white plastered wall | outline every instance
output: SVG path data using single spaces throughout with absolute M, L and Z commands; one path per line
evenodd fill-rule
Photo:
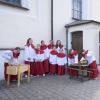
M 62 0 L 54 0 L 54 20 L 53 18 L 54 22 L 54 41 L 57 42 L 55 41 L 59 39 L 59 41 L 60 39 L 65 46 L 66 44 L 66 30 L 64 26 L 66 25 L 64 24 L 70 23 L 72 20 L 72 0 L 63 0 L 63 3 Z
M 50 40 L 51 36 L 50 23 L 50 0 L 29 0 L 29 10 L 20 9 L 15 7 L 9 6 L 2 4 L 0 4 L 0 35 L 0 48 L 14 47 L 17 46 L 23 47 L 25 44 L 27 38 L 32 37 L 34 41 L 37 45 L 38 42 L 39 44 L 42 39 L 46 41 L 46 42 Z
M 50 18 L 50 6 L 51 8 L 50 4 L 50 0 L 28 0 L 29 6 L 29 10 L 20 9 L 15 7 L 9 6 L 2 4 L 0 4 L 0 48 L 7 48 L 19 46 L 20 47 L 24 47 L 25 44 L 28 37 L 29 39 L 29 37 L 33 38 L 35 45 L 41 41 L 42 39 L 46 41 L 47 42 L 51 39 Z M 0 80 L 3 79 L 4 79 L 4 67 L 3 65 L 4 61 L 2 57 L 2 55 L 3 51 L 0 51 Z M 23 52 L 21 52 L 21 54 L 20 61 L 23 62 Z M 28 6 L 26 5 L 24 4 L 24 6 Z

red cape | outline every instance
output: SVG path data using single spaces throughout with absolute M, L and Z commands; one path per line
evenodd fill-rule
M 36 49 L 36 53 L 39 54 L 43 54 L 45 52 L 42 50 Z
M 40 46 L 41 50 L 45 50 L 47 47 L 46 45 L 42 45 Z
M 56 50 L 52 50 L 50 53 L 50 54 L 55 55 L 59 54 L 58 53 Z
M 64 58 L 66 55 L 63 53 L 58 53 L 58 55 L 57 56 L 61 58 Z
M 20 53 L 14 53 L 13 51 L 13 58 L 18 58 L 19 57 Z
M 70 54 L 69 53 L 68 58 L 73 59 L 74 57 L 74 55 Z
M 48 47 L 48 49 L 53 49 L 55 45 L 53 44 L 49 44 Z

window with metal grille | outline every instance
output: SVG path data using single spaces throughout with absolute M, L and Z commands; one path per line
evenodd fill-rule
M 72 8 L 73 15 L 73 19 L 80 20 L 82 19 L 82 0 L 73 0 L 73 10 Z
M 28 1 L 29 0 L 0 0 L 0 3 L 5 4 L 9 6 L 17 7 L 20 8 L 24 9 L 29 10 Z
M 21 0 L 0 0 L 0 1 L 11 4 L 17 5 L 21 6 Z

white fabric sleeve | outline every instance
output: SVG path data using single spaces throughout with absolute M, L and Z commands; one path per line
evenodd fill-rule
M 24 54 L 24 58 L 25 60 L 31 57 L 30 56 L 29 50 L 27 46 L 25 46 Z
M 9 51 L 5 51 L 2 56 L 4 58 L 8 60 L 11 60 L 12 58 L 12 53 L 9 49 Z
M 45 57 L 44 54 L 41 54 L 41 61 L 44 61 Z
M 78 63 L 78 55 L 76 55 L 75 57 L 74 55 L 75 63 Z
M 68 65 L 71 65 L 71 61 L 69 57 L 68 59 L 68 63 L 67 61 Z
M 68 58 L 64 57 L 64 63 L 67 64 L 67 59 Z

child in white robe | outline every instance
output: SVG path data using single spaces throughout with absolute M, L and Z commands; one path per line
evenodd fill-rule
M 62 50 L 58 53 L 57 57 L 57 61 L 58 69 L 57 73 L 58 71 L 58 75 L 64 75 L 65 73 L 65 66 L 67 63 L 67 58 L 65 52 L 64 54 Z
M 56 74 L 57 72 L 57 57 L 58 53 L 55 47 L 54 47 L 52 51 L 51 50 L 49 58 L 50 68 L 50 73 L 52 74 Z
M 37 75 L 41 75 L 45 76 L 45 72 L 43 64 L 44 59 L 45 60 L 44 56 L 44 52 L 45 51 L 41 50 L 39 43 L 37 46 L 36 53 L 35 63 L 36 69 L 36 73 Z
M 7 71 L 7 66 L 8 68 L 9 64 L 13 64 L 18 65 L 19 63 L 18 58 L 20 54 L 20 49 L 21 48 L 17 47 L 13 50 L 8 50 L 3 53 L 3 55 L 2 55 L 5 60 L 4 61 L 4 75 L 6 82 L 8 78 Z M 15 75 L 11 75 L 10 80 L 17 80 L 17 76 Z

